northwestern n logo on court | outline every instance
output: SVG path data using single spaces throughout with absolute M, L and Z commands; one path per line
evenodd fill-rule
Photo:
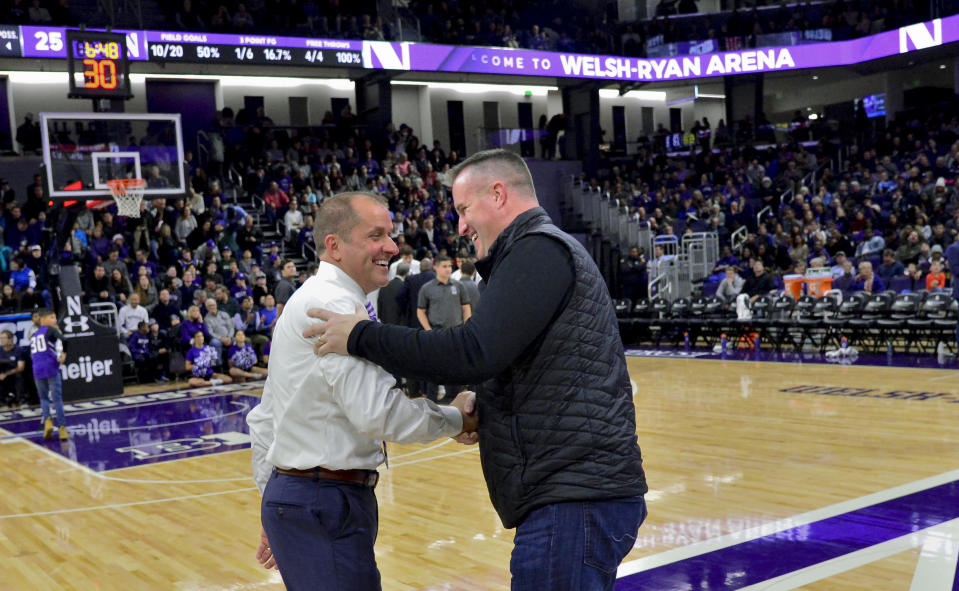
M 927 23 L 919 23 L 899 28 L 899 49 L 900 53 L 906 53 L 913 50 L 918 50 L 938 46 L 942 44 L 942 26 L 941 19 L 935 19 L 931 21 L 932 27 L 932 32 L 927 27 Z

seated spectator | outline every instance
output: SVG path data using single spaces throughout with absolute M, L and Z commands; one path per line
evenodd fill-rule
M 937 262 L 931 262 L 930 269 L 925 278 L 925 289 L 934 293 L 945 291 L 946 283 L 946 278 L 945 274 L 942 270 L 941 264 Z
M 853 269 L 852 261 L 845 259 L 842 264 L 841 274 L 834 278 L 832 285 L 833 289 L 839 289 L 842 293 L 844 298 L 846 297 L 855 291 L 856 279 Z
M 210 344 L 216 348 L 220 356 L 219 359 L 223 361 L 222 352 L 232 345 L 235 328 L 232 317 L 226 312 L 219 309 L 215 298 L 208 298 L 204 303 L 207 312 L 204 318 L 204 323 L 211 337 Z
M 10 313 L 19 311 L 20 307 L 19 297 L 12 284 L 6 283 L 0 289 L 0 311 L 6 313 Z
M 148 329 L 149 315 L 146 309 L 140 305 L 140 299 L 138 293 L 134 292 L 129 295 L 127 304 L 122 307 L 119 311 L 117 323 L 120 335 L 123 339 L 129 338 L 131 334 L 137 331 L 140 324 L 142 323 L 146 324 Z
M 142 307 L 146 309 L 151 314 L 158 302 L 158 293 L 155 286 L 146 273 L 146 269 L 142 267 L 144 273 L 138 277 L 136 286 L 133 293 L 138 295 Z
M 159 378 L 163 375 L 163 370 L 159 363 L 159 352 L 154 349 L 150 333 L 150 326 L 148 322 L 142 321 L 138 324 L 136 331 L 128 335 L 127 343 L 136 368 L 137 378 L 141 383 L 157 381 L 163 381 Z
M 903 264 L 918 263 L 922 251 L 922 247 L 924 243 L 921 239 L 917 231 L 910 231 L 905 241 L 896 251 L 895 256 L 896 260 Z
M 738 318 L 750 318 L 751 314 L 749 310 L 749 306 L 762 296 L 767 295 L 776 289 L 774 281 L 771 275 L 765 271 L 765 267 L 761 261 L 757 260 L 752 265 L 752 273 L 744 282 L 741 293 L 736 298 Z
M 881 293 L 885 288 L 885 284 L 881 278 L 873 272 L 872 264 L 868 261 L 862 261 L 859 265 L 859 273 L 856 277 L 856 282 L 852 291 L 862 291 L 871 294 Z
M 839 251 L 835 253 L 834 265 L 831 268 L 831 274 L 834 279 L 837 279 L 846 273 L 845 264 L 848 260 L 844 251 Z
M 882 231 L 877 229 L 868 240 L 859 244 L 857 248 L 856 257 L 858 259 L 871 257 L 880 253 L 884 252 L 886 244 L 882 234 Z
M 118 305 L 125 304 L 132 291 L 132 287 L 128 278 L 119 268 L 114 268 L 110 274 L 109 285 L 109 293 L 112 300 Z
M 29 355 L 27 348 L 16 346 L 14 333 L 9 330 L 3 330 L 0 334 L 0 405 L 15 408 L 26 405 L 27 401 L 27 391 L 24 379 L 24 374 L 26 366 L 26 359 Z
M 263 305 L 259 313 L 259 325 L 261 330 L 269 337 L 272 333 L 275 324 L 278 317 L 274 295 L 268 294 L 263 297 Z
M 715 295 L 727 303 L 734 301 L 743 289 L 744 281 L 737 273 L 734 267 L 728 266 L 725 269 L 725 275 L 720 283 Z
M 37 285 L 37 280 L 36 275 L 30 267 L 26 266 L 22 257 L 14 257 L 10 262 L 10 274 L 8 283 L 18 292 L 24 293 L 28 290 L 36 289 Z
M 165 334 L 170 334 L 174 318 L 179 322 L 180 318 L 180 311 L 179 307 L 171 298 L 171 293 L 169 289 L 164 288 L 159 291 L 157 303 L 153 309 L 152 316 L 154 320 Z
M 906 268 L 904 272 L 904 277 L 909 281 L 906 288 L 910 291 L 918 291 L 924 289 L 926 284 L 922 269 L 916 263 L 910 263 Z
M 186 350 L 190 346 L 193 341 L 193 335 L 199 331 L 203 332 L 205 340 L 211 338 L 201 315 L 200 308 L 195 305 L 190 305 L 187 311 L 186 317 L 180 324 L 180 345 Z
M 256 366 L 257 359 L 257 355 L 251 344 L 247 343 L 245 334 L 242 330 L 235 333 L 235 343 L 229 347 L 227 358 L 229 365 L 229 373 L 236 381 L 241 382 L 248 380 L 266 379 L 268 369 Z
M 299 204 L 297 198 L 292 198 L 289 204 L 289 208 L 284 216 L 284 225 L 286 232 L 286 240 L 289 242 L 295 242 L 299 234 L 300 230 L 304 225 L 304 217 L 302 212 L 299 208 Z
M 878 275 L 886 285 L 890 284 L 894 278 L 901 276 L 905 273 L 905 268 L 904 264 L 896 259 L 893 249 L 885 249 L 882 253 L 882 262 L 878 269 Z
M 230 376 L 216 372 L 215 368 L 219 364 L 217 351 L 213 347 L 204 344 L 205 340 L 204 332 L 197 330 L 190 341 L 191 345 L 185 356 L 186 369 L 191 375 L 188 382 L 191 387 L 208 387 L 232 382 Z
M 290 203 L 290 199 L 286 193 L 281 189 L 276 181 L 272 181 L 267 192 L 262 196 L 265 204 L 265 213 L 270 225 L 274 224 L 278 216 L 282 214 Z
M 175 235 L 178 241 L 185 244 L 188 238 L 198 227 L 198 223 L 192 212 L 192 209 L 188 204 L 184 209 L 176 223 L 175 231 Z

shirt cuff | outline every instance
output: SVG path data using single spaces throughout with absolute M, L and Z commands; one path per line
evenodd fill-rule
M 443 434 L 449 437 L 454 437 L 462 432 L 463 428 L 463 418 L 461 412 L 456 407 L 448 405 L 438 406 L 443 413 L 450 430 Z

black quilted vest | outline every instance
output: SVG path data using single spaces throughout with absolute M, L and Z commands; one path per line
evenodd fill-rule
M 647 489 L 637 437 L 631 388 L 613 305 L 598 268 L 581 244 L 554 226 L 544 210 L 539 207 L 519 215 L 495 241 L 488 256 L 476 264 L 487 283 L 510 280 L 495 273 L 498 265 L 521 237 L 533 234 L 545 235 L 562 243 L 571 253 L 576 283 L 567 305 L 528 349 L 503 373 L 481 385 L 478 391 L 481 462 L 492 502 L 507 529 L 519 525 L 532 509 L 558 502 L 615 499 L 645 494 Z

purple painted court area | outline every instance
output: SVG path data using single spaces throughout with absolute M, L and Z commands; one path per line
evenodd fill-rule
M 258 383 L 193 390 L 182 390 L 91 401 L 65 405 L 66 415 L 71 445 L 62 445 L 59 440 L 43 441 L 39 409 L 26 409 L 0 413 L 0 428 L 20 436 L 96 471 L 103 471 L 249 448 L 250 438 L 245 419 L 250 410 L 259 403 L 259 397 L 246 394 L 249 390 L 263 386 Z
M 617 582 L 616 591 L 655 590 L 659 591 L 690 590 L 730 591 L 765 581 L 905 535 L 938 525 L 959 517 L 959 482 L 953 482 L 812 523 L 625 577 Z

